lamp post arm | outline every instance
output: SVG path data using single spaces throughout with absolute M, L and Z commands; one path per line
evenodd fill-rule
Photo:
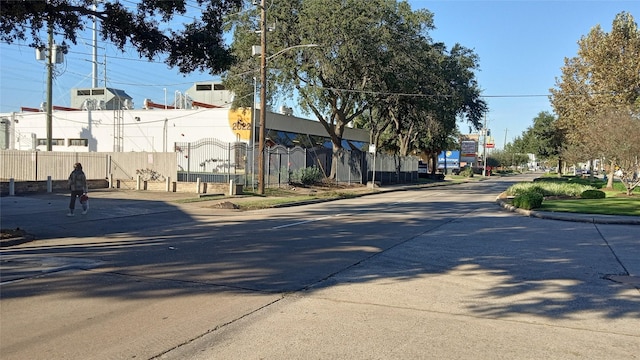
M 292 46 L 282 49 L 275 53 L 267 57 L 266 60 L 270 60 L 276 57 L 289 50 L 296 48 L 311 47 L 316 47 L 320 45 L 316 44 L 300 44 L 302 45 L 298 45 Z

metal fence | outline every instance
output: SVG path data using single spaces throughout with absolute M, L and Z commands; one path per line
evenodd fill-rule
M 89 179 L 136 179 L 138 175 L 144 180 L 164 181 L 168 178 L 183 182 L 194 182 L 198 179 L 203 182 L 218 183 L 228 183 L 231 179 L 236 183 L 255 188 L 257 184 L 257 178 L 259 158 L 258 149 L 245 143 L 228 143 L 213 139 L 204 139 L 191 143 L 175 143 L 175 152 L 160 153 L 118 152 L 108 153 L 86 152 L 51 152 L 6 150 L 0 151 L 0 178 L 6 180 L 13 178 L 18 181 L 42 181 L 51 176 L 52 180 L 66 180 L 75 162 L 81 162 Z M 418 178 L 418 159 L 414 157 L 401 157 L 393 155 L 365 153 L 361 151 L 341 149 L 337 159 L 335 182 L 340 183 L 354 183 L 365 184 L 371 181 L 387 184 L 415 182 Z M 270 187 L 285 185 L 298 180 L 302 169 L 316 167 L 328 178 L 333 160 L 332 148 L 316 148 L 306 149 L 298 146 L 291 148 L 278 145 L 266 148 L 264 156 L 265 172 L 265 186 Z
M 178 154 L 178 180 L 194 182 L 198 179 L 204 182 L 226 182 L 233 181 L 251 188 L 257 187 L 257 177 L 259 160 L 258 147 L 243 143 L 227 143 L 212 139 L 203 139 L 196 142 L 176 143 L 175 149 Z M 375 160 L 372 154 L 360 151 L 342 149 L 338 157 L 335 181 L 339 183 L 357 183 L 364 184 L 373 180 L 383 184 L 406 183 L 418 181 L 418 158 L 381 154 L 376 154 Z M 300 170 L 316 166 L 327 178 L 330 174 L 333 160 L 333 150 L 328 148 L 303 148 L 299 146 L 290 148 L 280 145 L 265 148 L 264 161 L 265 187 L 275 187 L 288 184 L 299 180 Z

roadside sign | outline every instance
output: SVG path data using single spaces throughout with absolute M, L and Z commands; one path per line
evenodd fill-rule
M 477 148 L 477 142 L 475 141 L 462 141 L 461 144 L 461 156 L 464 157 L 474 157 L 476 156 Z

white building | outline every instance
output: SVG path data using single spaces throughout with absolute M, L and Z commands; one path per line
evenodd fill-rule
M 134 109 L 131 101 L 113 101 L 113 95 L 120 99 L 126 98 L 124 91 L 107 88 L 93 89 L 73 89 L 71 93 L 76 105 L 81 105 L 81 111 L 60 110 L 52 112 L 52 150 L 75 152 L 173 152 L 176 142 L 194 142 L 208 137 L 227 142 L 252 142 L 251 131 L 254 117 L 250 109 L 231 110 L 232 94 L 214 83 L 198 83 L 184 94 L 176 94 L 174 105 L 158 104 L 145 100 L 143 109 Z M 0 114 L 0 149 L 31 150 L 46 150 L 47 140 L 46 126 L 47 122 L 45 111 L 25 111 Z M 319 122 L 267 111 L 266 124 L 267 131 L 284 132 L 320 137 L 328 136 Z M 347 128 L 344 134 L 345 139 L 362 145 L 369 142 L 369 131 Z M 108 94 L 110 98 L 100 99 L 93 94 Z M 101 110 L 105 108 L 116 108 L 111 110 Z

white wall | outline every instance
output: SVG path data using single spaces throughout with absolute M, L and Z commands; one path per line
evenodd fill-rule
M 159 109 L 147 110 L 143 109 L 123 110 L 118 113 L 123 117 L 120 121 L 115 120 L 118 112 L 111 110 L 73 111 L 54 111 L 52 125 L 52 139 L 63 139 L 64 146 L 52 145 L 52 151 L 85 152 L 165 152 L 173 152 L 175 142 L 193 142 L 207 138 L 214 138 L 223 142 L 250 142 L 252 115 L 251 110 L 218 108 L 214 109 Z M 33 138 L 46 140 L 46 112 L 24 112 L 16 113 L 0 114 L 0 116 L 14 119 L 11 129 L 13 135 L 9 149 L 24 150 L 32 150 Z M 267 112 L 267 128 L 307 134 L 327 135 L 320 123 L 316 121 Z M 368 142 L 370 132 L 360 129 L 345 129 L 345 139 Z M 69 139 L 87 139 L 87 146 L 69 146 Z M 37 150 L 46 151 L 46 142 L 36 147 Z M 121 135 L 120 141 L 116 140 L 114 134 Z M 114 145 L 121 145 L 121 149 L 116 149 Z
M 229 123 L 229 109 L 173 110 L 123 110 L 119 129 L 115 127 L 115 112 L 111 110 L 91 111 L 54 111 L 52 123 L 52 139 L 64 139 L 65 146 L 53 146 L 52 151 L 72 151 L 76 152 L 89 151 L 109 152 L 114 150 L 114 134 L 122 134 L 121 144 L 124 152 L 134 151 L 161 152 L 165 150 L 172 152 L 174 142 L 188 142 L 210 137 L 229 142 L 236 141 L 237 137 L 231 130 Z M 15 133 L 13 148 L 20 150 L 28 150 L 32 148 L 32 133 L 39 139 L 46 139 L 46 114 L 42 112 L 36 113 L 14 113 L 15 122 L 13 129 Z M 88 146 L 69 146 L 69 139 L 88 139 Z M 37 149 L 46 151 L 46 145 L 40 145 Z

